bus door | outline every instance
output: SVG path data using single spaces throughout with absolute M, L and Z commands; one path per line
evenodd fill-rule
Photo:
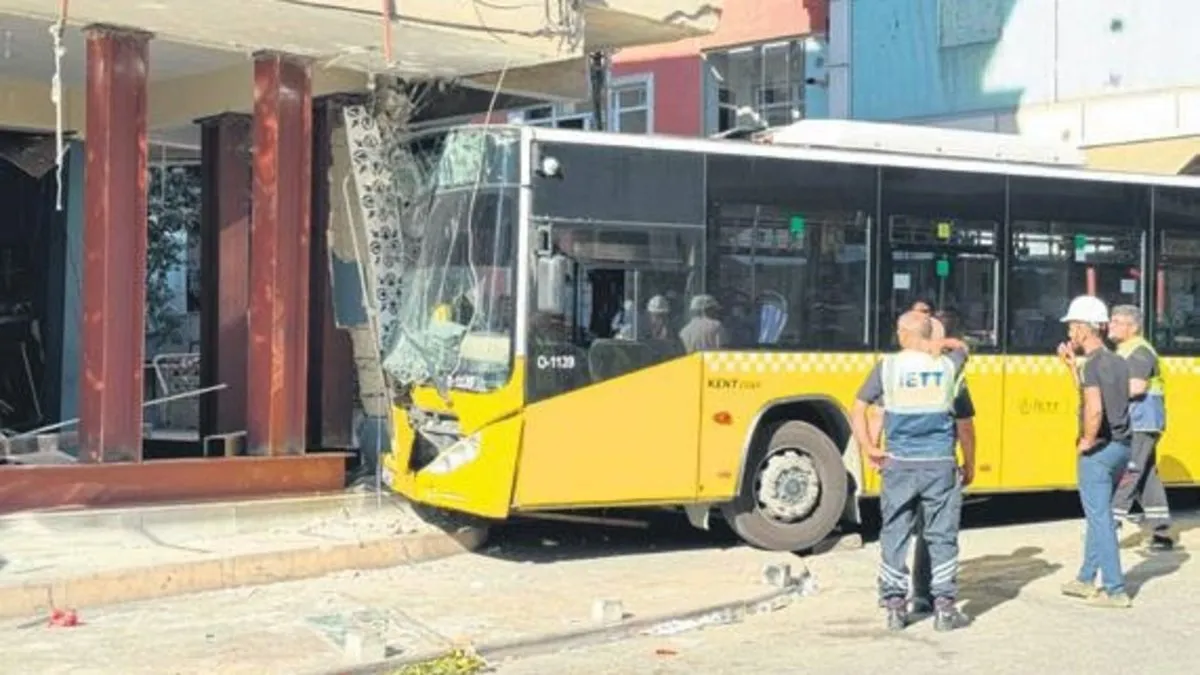
M 952 337 L 961 338 L 972 347 L 965 382 L 976 412 L 977 455 L 975 485 L 982 488 L 999 487 L 1001 475 L 1004 386 L 1003 370 L 998 351 L 998 333 L 1000 250 L 1000 224 L 1003 218 L 1004 177 L 890 170 L 884 173 L 885 236 L 881 300 L 888 313 L 881 322 L 881 344 L 885 351 L 895 349 L 895 319 L 918 302 L 929 303 Z
M 648 312 L 651 298 L 681 302 L 688 292 L 693 266 L 701 265 L 703 228 L 551 223 L 539 226 L 538 238 L 545 246 L 538 252 L 528 350 L 525 425 L 514 503 L 519 509 L 685 501 L 695 497 L 698 456 L 701 369 L 699 357 L 687 358 L 682 349 L 663 348 L 677 333 L 651 330 L 663 317 L 662 311 Z M 557 342 L 546 340 L 549 316 L 562 326 Z

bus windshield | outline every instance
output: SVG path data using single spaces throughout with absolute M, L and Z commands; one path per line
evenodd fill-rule
M 517 215 L 519 136 L 516 130 L 465 127 L 414 138 L 409 149 L 424 167 L 414 198 L 401 215 L 401 228 L 420 243 L 403 274 L 401 298 L 389 345 L 385 346 L 384 368 L 401 384 L 433 383 L 440 389 L 487 391 L 506 384 L 511 374 L 515 303 L 515 230 Z

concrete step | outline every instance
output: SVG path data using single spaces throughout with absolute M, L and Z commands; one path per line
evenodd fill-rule
M 308 497 L 125 508 L 28 512 L 0 517 L 0 616 L 22 616 L 47 611 L 54 607 L 119 603 L 217 589 L 311 577 L 347 569 L 387 567 L 450 555 L 478 547 L 486 537 L 486 529 L 441 519 L 427 520 L 395 495 L 357 491 Z

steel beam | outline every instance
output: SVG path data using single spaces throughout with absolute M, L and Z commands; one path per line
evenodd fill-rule
M 80 460 L 87 462 L 140 461 L 142 450 L 143 394 L 142 375 L 145 335 L 145 277 L 147 246 L 147 86 L 149 34 L 101 26 L 86 28 L 86 137 L 82 352 L 82 385 L 80 395 Z
M 257 455 L 302 454 L 305 449 L 305 408 L 307 393 L 308 294 L 310 258 L 310 224 L 312 97 L 308 62 L 276 53 L 262 53 L 255 56 L 254 79 L 254 142 L 250 269 L 247 428 L 247 452 Z
M 244 115 L 224 114 L 201 120 L 202 201 L 200 231 L 203 298 L 201 302 L 201 388 L 225 383 L 225 389 L 202 397 L 200 403 L 201 438 L 246 430 L 248 328 L 247 323 L 250 259 L 251 160 L 252 134 L 251 117 Z
M 338 329 L 334 320 L 328 238 L 331 221 L 331 190 L 340 197 L 342 186 L 330 186 L 330 172 L 333 162 L 332 134 L 338 123 L 341 103 L 333 97 L 318 100 L 314 106 L 313 129 L 312 207 L 309 350 L 312 364 L 308 380 L 308 442 L 310 448 L 347 449 L 353 445 L 354 366 L 352 345 L 348 331 Z
M 286 457 L 244 457 L 147 461 L 142 463 L 84 464 L 49 466 L 0 466 L 0 514 L 29 510 L 68 507 L 128 506 L 143 504 L 333 492 L 343 489 L 346 453 L 316 453 L 308 456 Z

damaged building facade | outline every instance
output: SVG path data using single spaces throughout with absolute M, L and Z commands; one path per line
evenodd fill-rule
M 6 214 L 0 230 L 0 443 L 0 511 L 340 489 L 359 414 L 379 418 L 390 403 L 378 360 L 388 309 L 395 302 L 404 246 L 397 222 L 408 177 L 394 169 L 397 132 L 425 121 L 587 96 L 589 53 L 708 34 L 719 23 L 721 0 L 562 0 L 495 5 L 467 0 L 206 0 L 0 0 L 0 187 Z M 348 293 L 360 295 L 358 302 L 333 302 Z

